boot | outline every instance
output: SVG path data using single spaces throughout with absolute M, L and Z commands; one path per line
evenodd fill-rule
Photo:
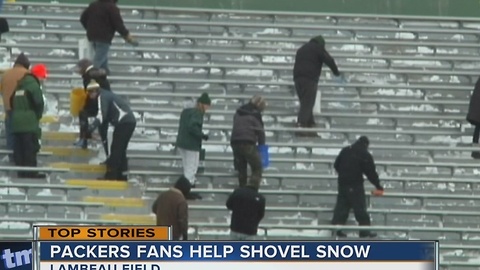
M 317 133 L 318 132 L 308 131 L 298 131 L 294 134 L 299 137 L 319 137 Z M 299 123 L 297 123 L 297 127 L 300 128 L 311 128 L 311 126 L 306 126 Z
M 377 237 L 377 234 L 369 231 L 360 231 L 359 233 L 359 237 L 362 238 L 373 238 Z
M 340 230 L 336 232 L 336 236 L 340 238 L 344 238 L 347 237 L 347 234 Z
M 297 137 L 308 137 L 308 133 L 310 132 L 304 131 L 296 131 L 295 134 Z M 298 128 L 305 128 L 305 126 L 301 125 L 303 124 L 297 123 L 296 126 Z
M 186 197 L 187 200 L 201 200 L 202 198 L 202 196 L 198 193 L 194 192 L 190 192 Z
M 474 159 L 480 159 L 480 151 L 473 151 L 475 152 L 471 152 L 471 157 Z
M 39 179 L 44 179 L 46 178 L 46 174 L 40 173 L 34 173 L 28 178 Z
M 104 178 L 102 179 L 107 180 L 120 180 L 118 179 L 117 178 L 118 174 L 114 171 L 108 168 L 107 169 L 107 173 L 106 171 Z
M 471 153 L 471 157 L 474 159 L 480 159 L 480 151 L 472 151 Z M 480 144 L 478 143 L 473 142 L 472 145 L 472 147 L 476 148 L 480 150 Z
M 83 138 L 79 139 L 76 143 L 75 141 L 74 146 L 79 147 L 81 147 L 83 149 L 87 149 L 88 147 L 88 140 L 86 139 L 81 139 Z

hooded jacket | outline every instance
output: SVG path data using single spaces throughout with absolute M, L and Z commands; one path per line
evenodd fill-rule
M 346 147 L 341 150 L 334 163 L 334 167 L 338 174 L 338 178 L 339 188 L 352 187 L 363 189 L 364 180 L 363 175 L 366 175 L 369 181 L 378 189 L 383 190 L 383 188 L 380 184 L 373 157 L 368 151 L 368 141 L 362 140 L 362 138 L 351 145 Z
M 81 15 L 80 20 L 81 24 L 87 32 L 87 37 L 90 42 L 101 42 L 111 44 L 116 31 L 123 37 L 128 36 L 129 32 L 125 26 L 121 15 L 115 1 L 111 0 L 98 0 L 91 3 L 84 11 Z
M 100 88 L 100 93 L 98 97 L 98 106 L 99 110 L 98 112 L 97 119 L 99 124 L 103 124 L 115 126 L 121 123 L 136 123 L 136 120 L 130 107 L 126 101 L 120 97 L 109 91 Z
M 265 198 L 254 188 L 250 186 L 236 188 L 227 200 L 226 207 L 233 212 L 232 213 L 230 228 L 232 231 L 249 235 L 256 235 L 260 221 L 263 219 L 265 211 L 265 204 L 266 206 Z
M 98 108 L 98 113 L 96 118 L 92 124 L 89 128 L 89 132 L 92 133 L 95 129 L 99 128 L 99 133 L 103 142 L 107 142 L 108 139 L 107 136 L 109 124 L 115 127 L 119 124 L 125 123 L 136 123 L 135 117 L 128 103 L 123 99 L 110 91 L 101 89 L 98 98 L 97 96 Z
M 184 196 L 180 190 L 174 187 L 162 193 L 161 193 L 153 204 L 152 208 L 152 212 L 156 214 L 156 226 L 173 226 L 173 240 L 188 240 L 188 205 L 186 200 Z
M 190 193 L 191 185 L 189 181 L 182 175 L 176 182 L 173 188 L 165 192 L 161 193 L 152 205 L 152 212 L 156 215 L 157 223 L 156 221 L 157 226 L 173 226 L 173 240 L 188 240 L 188 205 L 185 197 Z
M 236 112 L 234 116 L 232 132 L 231 137 L 231 143 L 248 143 L 261 145 L 265 145 L 265 137 L 264 124 L 262 118 L 261 112 L 252 103 L 248 103 L 248 104 L 241 106 Z
M 336 77 L 340 74 L 337 66 L 334 60 L 327 51 L 324 46 L 318 38 L 314 38 L 299 48 L 296 53 L 294 68 L 293 72 L 294 80 L 301 79 L 307 79 L 318 82 L 322 69 L 324 63 L 329 67 Z
M 22 53 L 17 58 L 15 62 L 14 67 L 6 71 L 3 75 L 0 84 L 0 90 L 2 95 L 4 106 L 5 111 L 10 111 L 11 107 L 11 98 L 13 93 L 17 87 L 18 83 L 28 72 L 30 66 L 30 62 L 28 58 Z

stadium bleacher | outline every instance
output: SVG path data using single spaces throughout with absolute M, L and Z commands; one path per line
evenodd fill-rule
M 130 168 L 128 184 L 96 180 L 104 170 L 100 147 L 96 144 L 90 150 L 74 149 L 77 123 L 68 113 L 70 89 L 81 85 L 81 79 L 71 71 L 79 56 L 78 42 L 85 34 L 77 18 L 85 5 L 23 2 L 5 4 L 4 12 L 11 25 L 11 32 L 2 36 L 0 51 L 11 62 L 22 51 L 26 51 L 33 63 L 46 63 L 52 72 L 44 87 L 49 101 L 42 144 L 41 167 L 50 176 L 45 180 L 19 180 L 11 173 L 18 169 L 0 161 L 0 239 L 19 239 L 31 236 L 31 224 L 153 224 L 150 206 L 157 193 L 168 188 L 179 175 L 180 163 L 173 147 L 179 114 L 185 103 L 206 90 L 212 95 L 213 105 L 204 122 L 211 139 L 207 144 L 206 171 L 199 175 L 198 191 L 205 197 L 190 204 L 190 231 L 193 239 L 224 239 L 228 237 L 229 214 L 223 204 L 236 183 L 229 144 L 229 136 L 234 110 L 255 94 L 263 94 L 270 105 L 264 115 L 271 152 L 271 167 L 263 174 L 262 191 L 267 199 L 267 215 L 261 225 L 260 237 L 268 239 L 329 239 L 336 227 L 329 225 L 336 192 L 336 180 L 332 164 L 339 149 L 363 133 L 371 138 L 371 150 L 376 159 L 380 176 L 386 187 L 385 198 L 368 198 L 369 211 L 380 239 L 440 239 L 442 252 L 441 263 L 445 269 L 479 269 L 480 232 L 478 211 L 480 183 L 478 161 L 470 158 L 472 128 L 465 120 L 470 92 L 478 75 L 479 51 L 478 18 L 465 18 L 233 11 L 122 6 L 121 10 L 127 25 L 140 42 L 140 46 L 133 48 L 117 38 L 111 49 L 112 90 L 128 99 L 137 115 L 139 123 L 128 153 Z M 293 87 L 291 70 L 295 49 L 313 35 L 325 35 L 329 50 L 349 82 L 345 84 L 336 83 L 326 68 L 320 82 L 322 93 L 322 114 L 317 116 L 319 137 L 296 140 L 294 123 L 298 106 Z M 354 238 L 359 227 L 348 225 L 346 229 Z M 9 151 L 0 150 L 0 155 L 5 156 Z

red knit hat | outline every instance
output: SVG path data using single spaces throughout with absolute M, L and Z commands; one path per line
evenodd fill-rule
M 48 74 L 46 65 L 42 64 L 35 64 L 31 69 L 31 73 L 39 79 L 46 79 Z

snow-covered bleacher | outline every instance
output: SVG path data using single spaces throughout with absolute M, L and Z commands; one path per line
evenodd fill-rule
M 480 203 L 479 162 L 470 158 L 472 128 L 465 120 L 470 92 L 479 74 L 480 56 L 478 49 L 480 19 L 456 18 L 238 11 L 161 8 L 121 6 L 126 24 L 141 44 L 137 47 L 127 46 L 120 38 L 114 41 L 110 61 L 112 88 L 130 101 L 140 121 L 129 149 L 130 183 L 107 182 L 95 180 L 103 171 L 101 151 L 74 149 L 76 122 L 68 113 L 70 89 L 80 86 L 79 77 L 71 72 L 79 56 L 78 41 L 86 36 L 77 18 L 85 6 L 41 3 L 17 3 L 4 6 L 4 16 L 10 20 L 11 33 L 2 36 L 0 46 L 10 62 L 22 51 L 28 52 L 31 61 L 47 63 L 51 71 L 46 87 L 50 120 L 44 123 L 43 151 L 50 154 L 41 157 L 42 165 L 52 169 L 50 180 L 29 187 L 15 178 L 1 178 L 0 213 L 7 217 L 0 221 L 0 237 L 21 237 L 28 234 L 31 223 L 59 223 L 152 224 L 150 204 L 158 192 L 168 187 L 179 175 L 180 163 L 173 146 L 179 114 L 185 103 L 205 90 L 212 94 L 213 106 L 206 118 L 205 129 L 209 131 L 210 139 L 205 145 L 207 152 L 205 173 L 199 175 L 199 190 L 205 198 L 191 203 L 191 234 L 198 239 L 223 239 L 228 233 L 229 212 L 223 207 L 226 197 L 236 183 L 229 144 L 229 134 L 234 110 L 254 94 L 263 94 L 270 105 L 264 116 L 271 152 L 271 167 L 265 172 L 262 188 L 268 203 L 267 215 L 262 224 L 262 238 L 279 239 L 330 238 L 332 226 L 328 225 L 335 200 L 336 181 L 332 163 L 340 148 L 354 140 L 357 135 L 368 135 L 386 193 L 382 198 L 369 198 L 369 208 L 380 239 L 441 239 L 442 263 L 448 269 L 479 269 L 480 217 L 476 214 Z M 293 136 L 297 105 L 291 71 L 296 47 L 318 33 L 325 36 L 328 49 L 348 79 L 348 84 L 340 85 L 333 80 L 329 70 L 325 68 L 319 87 L 322 91 L 322 114 L 317 116 L 319 137 L 298 140 Z M 0 170 L 5 177 L 10 173 Z

